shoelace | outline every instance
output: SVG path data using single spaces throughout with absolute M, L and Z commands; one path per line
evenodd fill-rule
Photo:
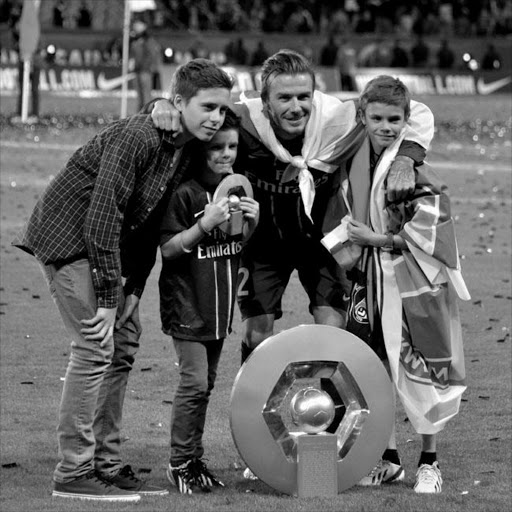
M 98 481 L 104 486 L 107 488 L 112 487 L 113 484 L 107 479 L 105 478 L 99 473 L 94 470 L 91 470 L 86 476 L 87 479 L 94 479 Z
M 419 475 L 419 479 L 422 483 L 431 484 L 438 482 L 439 478 L 439 477 L 435 469 L 435 468 L 425 465 L 421 467 L 420 466 Z

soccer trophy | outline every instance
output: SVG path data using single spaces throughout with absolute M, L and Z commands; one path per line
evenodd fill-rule
M 243 227 L 243 212 L 239 209 L 240 198 L 244 196 L 253 198 L 253 190 L 249 181 L 245 176 L 238 174 L 230 174 L 222 180 L 217 187 L 212 198 L 214 203 L 225 197 L 228 197 L 228 203 L 230 214 L 230 218 L 218 227 L 227 234 L 232 236 L 241 234 Z
M 381 361 L 367 345 L 354 335 L 335 327 L 318 325 L 303 325 L 282 332 L 269 338 L 256 348 L 239 370 L 231 394 L 230 417 L 233 439 L 243 460 L 257 477 L 278 491 L 299 497 L 334 496 L 354 485 L 376 465 L 387 445 L 394 420 L 394 408 L 391 382 Z

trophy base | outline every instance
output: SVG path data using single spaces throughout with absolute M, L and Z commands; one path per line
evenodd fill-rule
M 299 498 L 320 497 L 334 497 L 338 495 L 337 445 L 337 436 L 333 434 L 323 434 L 306 434 L 298 436 L 297 455 L 297 489 Z

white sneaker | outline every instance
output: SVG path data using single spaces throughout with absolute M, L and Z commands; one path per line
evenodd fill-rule
M 359 481 L 358 485 L 365 486 L 377 486 L 383 483 L 392 483 L 404 480 L 405 474 L 403 466 L 395 464 L 387 460 L 381 459 L 368 475 L 364 477 Z
M 417 493 L 441 493 L 442 487 L 442 481 L 441 472 L 438 466 L 438 462 L 436 460 L 432 465 L 426 464 L 422 464 L 416 472 L 416 481 L 414 487 L 414 491 Z
M 258 480 L 258 478 L 248 467 L 244 470 L 243 475 L 243 476 L 245 479 L 252 480 Z

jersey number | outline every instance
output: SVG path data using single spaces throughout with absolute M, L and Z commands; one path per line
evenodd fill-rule
M 240 297 L 246 296 L 249 294 L 248 290 L 244 289 L 245 284 L 246 284 L 249 277 L 249 270 L 245 267 L 239 267 L 238 274 L 239 272 L 239 277 L 238 290 L 237 295 Z

